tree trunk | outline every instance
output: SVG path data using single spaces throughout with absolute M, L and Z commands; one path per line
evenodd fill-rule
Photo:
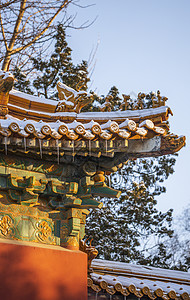
M 7 52 L 5 56 L 5 59 L 3 60 L 2 69 L 4 71 L 8 71 L 8 67 L 10 62 L 11 55 L 12 54 Z

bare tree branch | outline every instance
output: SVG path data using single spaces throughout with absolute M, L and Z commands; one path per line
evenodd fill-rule
M 0 9 L 5 8 L 16 2 L 17 2 L 17 0 L 14 0 L 10 1 L 6 2 L 8 3 L 0 4 Z
M 6 39 L 3 25 L 2 21 L 1 12 L 0 14 L 0 22 L 2 33 L 3 39 L 6 49 L 7 51 L 8 49 L 8 47 Z
M 25 28 L 29 20 L 35 15 L 40 12 L 45 10 L 45 8 L 42 9 L 37 11 L 33 14 L 29 16 L 26 20 L 24 25 L 23 26 L 19 31 L 18 34 L 19 34 L 23 31 L 24 31 Z
M 6 52 L 6 56 L 4 60 L 2 68 L 3 70 L 7 70 L 7 68 L 9 64 L 11 55 L 12 55 L 12 50 L 15 43 L 16 39 L 18 35 L 18 32 L 21 21 L 24 13 L 26 4 L 26 0 L 22 0 L 20 5 L 20 9 L 18 17 L 16 21 L 12 36 L 10 41 Z
M 2 46 L 0 48 L 0 57 L 3 58 L 2 65 L 2 69 L 6 70 L 11 58 L 12 58 L 11 64 L 15 66 L 15 63 L 20 66 L 26 62 L 31 55 L 37 56 L 37 53 L 44 53 L 56 31 L 55 21 L 57 20 L 58 15 L 62 16 L 58 19 L 65 28 L 67 27 L 77 29 L 89 27 L 95 20 L 90 23 L 89 21 L 84 23 L 80 26 L 76 27 L 74 23 L 76 16 L 71 15 L 67 16 L 67 7 L 71 4 L 81 7 L 78 0 L 4 0 L 0 0 L 0 43 L 2 42 Z M 92 5 L 86 5 L 87 8 Z
M 55 30 L 53 23 L 56 18 L 61 11 L 65 9 L 70 3 L 76 0 L 61 0 L 57 1 L 51 0 L 46 0 L 44 1 L 40 0 L 37 2 L 33 0 L 21 0 L 19 1 L 14 0 L 10 1 L 6 1 L 0 5 L 1 10 L 0 19 L 1 32 L 2 40 L 0 37 L 0 42 L 3 41 L 4 43 L 4 51 L 1 47 L 0 52 L 3 58 L 3 62 L 2 69 L 6 70 L 10 60 L 11 56 L 16 54 L 21 53 L 25 55 L 23 51 L 28 48 L 29 48 L 30 55 L 33 51 L 32 48 L 35 43 L 41 39 L 45 42 L 54 34 Z
M 60 7 L 54 15 L 50 20 L 45 28 L 37 35 L 28 43 L 22 47 L 18 48 L 13 50 L 12 53 L 13 54 L 20 52 L 20 51 L 25 49 L 30 46 L 30 45 L 34 43 L 45 33 L 52 23 L 61 10 L 66 6 L 64 5 L 66 5 L 71 1 L 65 0 L 63 5 L 60 6 Z
M 12 50 L 13 47 L 16 39 L 18 35 L 19 29 L 19 25 L 20 27 L 21 22 L 25 9 L 26 4 L 26 0 L 22 0 L 21 2 L 19 14 L 17 19 L 15 25 L 13 32 L 13 34 L 9 44 L 9 51 Z

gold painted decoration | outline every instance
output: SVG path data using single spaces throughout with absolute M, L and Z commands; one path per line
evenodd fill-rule
M 61 175 L 63 171 L 63 167 L 60 165 L 55 164 L 57 163 L 53 163 L 45 161 L 41 162 L 32 159 L 28 160 L 23 159 L 25 158 L 17 157 L 2 155 L 1 153 L 0 160 L 0 166 L 8 167 L 18 169 L 29 171 L 37 172 L 47 174 L 56 176 L 60 176 Z
M 40 241 L 41 242 L 47 242 L 50 237 L 51 237 L 52 233 L 52 231 L 50 227 L 46 221 L 42 221 L 38 223 L 37 224 L 38 233 L 37 231 L 37 237 Z
M 10 203 L 14 201 L 19 208 L 19 213 L 5 211 L 9 216 L 3 215 L 0 219 L 0 234 L 5 237 L 12 229 L 11 238 L 51 244 L 57 243 L 69 249 L 79 250 L 79 242 L 85 235 L 85 219 L 89 208 L 101 208 L 103 204 L 94 199 L 95 196 L 115 198 L 121 196 L 119 192 L 107 186 L 105 182 L 105 171 L 112 173 L 122 167 L 126 159 L 145 155 L 154 156 L 174 152 L 184 145 L 184 138 L 175 138 L 171 135 L 165 137 L 166 132 L 163 128 L 171 112 L 168 107 L 158 108 L 165 105 L 166 98 L 160 96 L 160 92 L 147 94 L 139 93 L 136 101 L 127 95 L 123 95 L 123 101 L 118 112 L 112 111 L 114 102 L 113 96 L 109 95 L 105 98 L 105 102 L 98 108 L 99 112 L 88 112 L 80 113 L 81 109 L 92 102 L 92 96 L 85 91 L 77 91 L 58 81 L 57 85 L 59 101 L 57 102 L 30 95 L 14 90 L 10 92 L 10 101 L 9 105 L 10 115 L 5 119 L 8 109 L 9 95 L 14 79 L 11 73 L 0 72 L 0 151 L 4 153 L 0 158 L 1 175 L 0 189 L 5 192 Z M 125 295 L 132 293 L 139 297 L 143 296 L 131 285 L 123 289 L 120 283 L 116 283 L 113 287 L 108 284 L 106 289 L 111 295 L 119 291 Z M 80 248 L 88 254 L 88 265 L 89 269 L 93 259 L 97 256 L 98 252 L 92 245 L 81 241 Z M 49 212 L 53 210 L 59 212 L 59 217 L 52 219 L 46 218 L 40 211 Z M 144 144 L 151 147 L 146 153 L 141 150 Z M 138 146 L 135 151 L 131 151 L 134 145 Z M 148 298 L 154 299 L 151 293 Z M 14 221 L 14 228 L 10 227 Z M 136 112 L 126 111 L 128 109 Z
M 3 216 L 2 218 L 1 216 L 0 223 L 0 232 L 3 236 L 7 236 L 10 232 L 12 225 L 12 221 L 10 217 L 8 216 Z

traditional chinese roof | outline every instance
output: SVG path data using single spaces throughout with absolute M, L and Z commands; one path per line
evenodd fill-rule
M 165 105 L 166 97 L 161 97 L 159 92 L 157 96 L 152 96 L 152 108 L 144 108 L 142 101 L 146 95 L 139 93 L 137 101 L 135 105 L 133 103 L 133 109 L 121 110 L 129 107 L 129 96 L 123 95 L 124 101 L 119 111 L 110 111 L 109 100 L 109 96 L 104 105 L 99 112 L 81 112 L 81 109 L 91 101 L 91 96 L 83 91 L 76 91 L 59 82 L 56 89 L 58 89 L 59 101 L 52 100 L 38 97 L 11 89 L 10 83 L 8 90 L 0 95 L 2 100 L 1 108 L 0 131 L 0 147 L 7 149 L 7 144 L 9 151 L 23 153 L 27 155 L 31 153 L 40 155 L 42 158 L 42 151 L 47 157 L 47 159 L 56 160 L 57 156 L 62 157 L 65 155 L 70 156 L 78 156 L 94 158 L 93 163 L 100 166 L 105 170 L 109 170 L 108 164 L 113 169 L 113 167 L 120 166 L 129 158 L 134 158 L 146 156 L 158 156 L 178 151 L 185 145 L 185 136 L 179 137 L 169 133 L 168 120 L 170 114 L 172 114 L 171 109 Z M 11 84 L 13 79 L 10 74 L 5 73 L 3 80 L 6 82 L 10 76 Z M 3 102 L 7 98 L 7 106 Z M 9 112 L 7 115 L 7 108 L 8 107 Z M 104 157 L 108 158 L 107 162 Z
M 131 294 L 139 298 L 146 296 L 151 299 L 161 298 L 166 300 L 171 299 L 181 299 L 186 300 L 190 299 L 190 274 L 185 272 L 169 270 L 147 266 L 134 265 L 132 264 L 117 262 L 95 259 L 92 263 L 93 271 L 88 279 L 88 287 L 97 292 L 104 291 L 111 295 L 118 293 L 127 296 Z
M 173 114 L 168 106 L 163 106 L 147 109 L 126 110 L 124 111 L 120 110 L 115 112 L 98 112 L 78 113 L 75 111 L 63 111 L 57 110 L 58 104 L 61 102 L 57 101 L 43 98 L 27 94 L 13 89 L 9 94 L 9 104 L 8 102 L 9 113 L 14 116 L 22 119 L 25 118 L 29 118 L 35 120 L 51 121 L 62 120 L 67 122 L 72 120 L 83 121 L 88 121 L 93 119 L 100 122 L 104 122 L 104 120 L 115 120 L 122 121 L 128 118 L 138 122 L 143 120 L 149 118 L 158 123 L 163 117 L 163 121 L 167 120 L 170 113 Z

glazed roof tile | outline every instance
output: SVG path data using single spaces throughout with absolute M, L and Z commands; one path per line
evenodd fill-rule
M 185 272 L 169 270 L 159 268 L 129 264 L 125 263 L 102 260 L 95 259 L 92 263 L 93 271 L 90 275 L 88 282 L 88 286 L 96 291 L 105 290 L 107 293 L 112 294 L 118 292 L 124 295 L 135 294 L 139 299 L 145 295 L 152 299 L 160 298 L 165 299 L 175 299 L 180 298 L 184 300 L 190 299 L 190 274 Z
M 111 160 L 114 156 L 114 163 L 119 166 L 129 158 L 137 157 L 158 156 L 175 152 L 180 150 L 185 144 L 185 137 L 180 138 L 169 133 L 168 118 L 172 113 L 169 107 L 165 105 L 167 98 L 160 96 L 159 90 L 156 95 L 139 93 L 134 106 L 127 102 L 128 100 L 132 101 L 129 96 L 123 95 L 124 98 L 119 110 L 115 111 L 111 111 L 110 102 L 112 96 L 108 95 L 105 100 L 105 107 L 98 112 L 81 112 L 82 109 L 92 101 L 92 95 L 87 95 L 86 91 L 77 91 L 61 83 L 57 83 L 58 95 L 59 101 L 33 96 L 13 89 L 13 77 L 8 73 L 2 71 L 1 81 L 4 87 L 1 97 L 0 136 L 0 151 L 7 151 L 7 145 L 9 145 L 9 150 L 13 152 L 38 154 L 42 155 L 42 151 L 51 158 L 59 155 L 72 156 L 76 155 L 85 156 L 93 156 L 95 161 L 102 155 L 104 157 L 98 161 L 102 164 L 111 164 Z M 153 108 L 147 108 L 146 99 L 148 99 Z M 102 159 L 106 156 L 108 158 L 106 162 Z
M 80 138 L 88 139 L 91 140 L 97 138 L 101 138 L 107 140 L 111 139 L 113 134 L 118 138 L 127 139 L 129 138 L 131 134 L 137 134 L 141 137 L 145 137 L 149 131 L 154 131 L 154 135 L 166 135 L 166 130 L 161 127 L 155 126 L 151 120 L 146 120 L 142 123 L 146 126 L 144 127 L 139 127 L 133 120 L 125 119 L 125 121 L 120 124 L 115 121 L 108 120 L 108 121 L 102 124 L 91 120 L 90 122 L 86 123 L 79 122 L 75 120 L 69 123 L 59 121 L 55 122 L 34 121 L 26 118 L 22 120 L 15 118 L 11 116 L 8 116 L 7 119 L 0 119 L 0 133 L 8 136 L 16 134 L 19 136 L 23 136 L 28 137 L 34 135 L 39 138 L 43 139 L 47 136 L 54 139 L 67 138 L 71 140 L 76 140 L 76 135 L 80 135 Z M 152 126 L 148 126 L 149 123 Z
M 71 112 L 57 111 L 56 109 L 59 101 L 48 99 L 26 94 L 22 92 L 13 89 L 13 90 L 9 92 L 9 97 L 10 97 L 8 105 L 9 109 L 11 115 L 21 118 L 29 116 L 29 117 L 34 119 L 39 120 L 40 117 L 52 121 L 50 118 L 52 118 L 55 120 L 60 118 L 63 120 L 67 120 L 71 119 L 85 122 L 93 120 L 103 122 L 110 120 L 115 121 L 119 120 L 121 121 L 127 119 L 141 120 L 148 119 L 155 117 L 159 115 L 164 115 L 167 119 L 169 113 L 173 114 L 168 106 L 162 106 L 153 108 L 145 109 L 128 110 L 122 111 L 121 110 L 106 112 L 84 112 L 78 113 L 73 111 Z

